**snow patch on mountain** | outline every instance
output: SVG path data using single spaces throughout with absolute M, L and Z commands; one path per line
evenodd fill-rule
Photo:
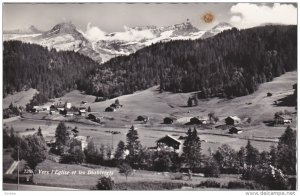
M 58 50 L 69 50 L 77 52 L 87 56 L 100 63 L 103 63 L 114 57 L 122 55 L 128 55 L 137 51 L 138 50 L 159 42 L 167 42 L 173 40 L 187 40 L 204 39 L 215 35 L 221 32 L 233 28 L 229 23 L 221 23 L 207 31 L 200 30 L 192 25 L 189 21 L 183 23 L 162 27 L 150 26 L 128 27 L 124 25 L 124 31 L 118 32 L 108 33 L 89 23 L 88 24 L 85 32 L 78 30 L 73 23 L 61 23 L 56 25 L 48 31 L 40 33 L 32 33 L 35 32 L 40 32 L 34 26 L 30 27 L 29 30 L 23 31 L 28 33 L 12 33 L 12 31 L 4 31 L 3 36 L 4 40 L 19 40 L 25 42 L 38 44 L 46 47 L 50 49 L 54 48 Z M 22 32 L 21 30 L 16 32 Z

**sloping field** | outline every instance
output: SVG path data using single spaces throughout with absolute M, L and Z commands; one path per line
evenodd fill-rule
M 35 89 L 30 88 L 29 90 L 25 91 L 23 91 L 16 93 L 15 94 L 6 96 L 3 100 L 3 108 L 7 108 L 11 103 L 15 106 L 21 106 L 25 107 L 27 103 L 31 100 L 35 93 L 39 92 Z
M 101 124 L 90 124 L 81 122 L 66 122 L 67 126 L 71 129 L 77 126 L 81 135 L 93 137 L 98 144 L 113 145 L 115 148 L 120 139 L 126 142 L 126 135 L 131 125 L 137 126 L 141 143 L 146 146 L 155 146 L 155 141 L 159 138 L 167 134 L 173 135 L 177 137 L 184 135 L 188 128 L 193 126 L 184 125 L 192 116 L 207 116 L 209 112 L 213 112 L 219 117 L 220 121 L 209 128 L 201 127 L 197 127 L 198 132 L 203 143 L 203 150 L 206 151 L 209 147 L 213 150 L 225 143 L 230 145 L 236 149 L 246 145 L 247 140 L 251 139 L 256 147 L 261 150 L 268 150 L 271 145 L 276 145 L 276 142 L 285 130 L 287 126 L 275 127 L 267 126 L 264 121 L 272 120 L 275 112 L 286 110 L 295 113 L 295 107 L 281 107 L 274 105 L 274 102 L 289 95 L 293 94 L 294 90 L 291 86 L 297 82 L 297 72 L 289 72 L 269 82 L 262 84 L 256 92 L 250 95 L 236 98 L 230 100 L 215 98 L 208 100 L 200 100 L 198 106 L 192 107 L 186 107 L 188 98 L 192 93 L 175 93 L 166 92 L 160 93 L 157 86 L 129 95 L 125 95 L 118 98 L 123 107 L 114 112 L 104 112 L 105 108 L 114 103 L 115 99 L 94 103 L 95 97 L 85 95 L 77 91 L 73 91 L 60 98 L 54 100 L 57 102 L 63 102 L 68 101 L 76 106 L 80 106 L 82 101 L 87 101 L 86 106 L 90 106 L 93 112 L 96 116 L 101 117 Z M 55 129 L 59 121 L 44 116 L 48 114 L 23 115 L 29 118 L 21 119 L 6 123 L 7 126 L 13 126 L 16 131 L 20 131 L 24 134 L 31 134 L 37 130 L 40 125 L 45 135 L 54 135 Z M 251 123 L 243 123 L 243 133 L 238 135 L 228 135 L 228 129 L 223 130 L 215 127 L 224 124 L 224 118 L 230 115 L 238 115 L 241 119 L 251 117 Z M 173 116 L 180 120 L 171 125 L 162 124 L 163 118 L 168 116 Z M 146 123 L 135 121 L 138 115 L 146 115 L 151 119 Z M 112 142 L 112 136 L 105 131 L 120 131 L 120 135 L 115 135 Z M 296 115 L 294 114 L 294 121 L 291 127 L 296 128 Z M 61 116 L 56 119 L 67 120 L 67 118 Z M 272 96 L 267 96 L 268 92 L 272 93 Z

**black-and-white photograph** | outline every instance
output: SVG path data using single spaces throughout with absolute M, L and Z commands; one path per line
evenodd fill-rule
M 7 2 L 2 4 L 2 122 L 3 132 L 2 167 L 3 191 L 54 191 L 93 190 L 202 191 L 289 191 L 294 194 L 297 189 L 297 14 L 298 3 L 269 2 L 265 3 L 226 2 L 220 3 L 199 2 L 181 3 L 177 2 L 153 3 L 140 2 L 132 3 L 111 2 L 101 3 L 56 2 L 41 3 Z

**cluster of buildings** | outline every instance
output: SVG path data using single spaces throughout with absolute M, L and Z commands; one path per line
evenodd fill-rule
M 118 109 L 124 106 L 120 104 L 119 101 L 116 100 L 115 103 L 111 104 L 110 106 L 105 109 L 105 112 L 114 112 Z
M 64 104 L 60 103 L 56 104 L 52 104 L 51 106 L 34 106 L 31 111 L 31 112 L 35 113 L 36 112 L 47 112 L 52 115 L 56 114 L 60 114 L 65 116 L 69 116 L 78 115 L 85 116 L 87 112 L 87 111 L 86 107 L 82 106 L 79 107 L 79 108 L 72 106 L 73 105 L 69 102 L 65 102 Z M 84 105 L 87 102 L 83 102 Z

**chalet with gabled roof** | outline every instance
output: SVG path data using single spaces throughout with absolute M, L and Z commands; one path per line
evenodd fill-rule
M 164 117 L 164 121 L 163 119 L 164 124 L 173 124 L 177 119 L 174 117 L 166 117 L 165 119 Z
M 229 129 L 229 133 L 232 134 L 241 134 L 242 133 L 242 129 L 238 127 L 233 127 Z
M 225 121 L 226 125 L 233 125 L 238 124 L 242 121 L 241 120 L 239 117 L 235 116 L 230 116 L 226 118 Z
M 156 141 L 157 147 L 158 150 L 162 148 L 169 148 L 169 149 L 174 151 L 180 154 L 182 153 L 182 146 L 183 142 L 176 138 L 170 135 L 167 135 L 161 138 Z
M 196 116 L 198 117 L 194 117 L 190 119 L 190 124 L 195 124 L 193 125 L 202 124 L 207 124 L 208 123 L 208 119 L 207 118 Z
M 274 124 L 290 124 L 292 121 L 292 117 L 289 115 L 280 115 L 276 114 L 274 118 Z
M 137 117 L 137 121 L 141 121 L 146 122 L 149 120 L 149 117 L 144 115 L 141 115 Z

